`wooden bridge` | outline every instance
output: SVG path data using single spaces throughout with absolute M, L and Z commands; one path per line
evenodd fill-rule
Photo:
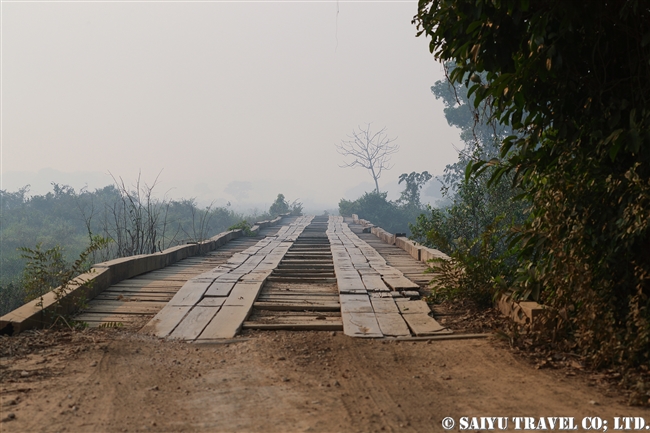
M 91 301 L 76 318 L 94 326 L 116 326 L 129 324 L 142 327 L 141 331 L 161 337 L 202 342 L 234 338 L 242 329 L 341 330 L 352 337 L 401 337 L 443 335 L 451 333 L 430 316 L 428 305 L 419 298 L 419 289 L 429 280 L 423 273 L 427 266 L 397 247 L 382 242 L 373 235 L 364 233 L 358 224 L 352 227 L 341 217 L 324 217 L 302 216 L 284 218 L 279 226 L 262 229 L 258 238 L 243 237 L 233 240 L 206 255 L 187 258 L 175 264 L 125 280 L 111 286 Z

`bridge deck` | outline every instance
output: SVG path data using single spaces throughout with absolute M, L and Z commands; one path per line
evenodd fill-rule
M 207 341 L 232 338 L 243 329 L 343 330 L 348 336 L 377 338 L 438 335 L 451 333 L 429 315 L 430 311 L 425 302 L 413 298 L 413 292 L 429 280 L 422 273 L 427 267 L 398 248 L 381 242 L 372 235 L 361 233 L 360 227 L 350 228 L 341 217 L 296 217 L 283 220 L 283 227 L 266 230 L 264 238 L 240 238 L 205 256 L 186 259 L 177 264 L 124 281 L 113 286 L 96 298 L 77 318 L 95 326 L 107 323 L 122 323 L 142 327 L 141 331 L 161 337 L 194 341 Z
M 117 325 L 141 327 L 163 308 L 186 282 L 196 276 L 225 263 L 235 254 L 245 250 L 259 241 L 260 237 L 242 237 L 233 240 L 204 256 L 187 258 L 167 267 L 128 279 L 113 285 L 89 302 L 84 310 L 74 318 L 85 323 L 92 327 Z M 278 226 L 265 228 L 260 231 L 261 237 L 272 236 L 279 230 Z

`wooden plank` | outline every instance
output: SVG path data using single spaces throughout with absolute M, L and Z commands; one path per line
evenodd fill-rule
M 277 276 L 271 275 L 266 279 L 269 281 L 284 283 L 301 284 L 299 283 L 323 284 L 335 283 L 338 281 L 334 278 L 328 278 L 316 277 L 312 278 L 306 277 L 291 277 Z M 362 290 L 365 291 L 365 285 Z
M 187 281 L 179 290 L 170 302 L 171 305 L 178 306 L 192 306 L 199 302 L 202 298 L 212 282 L 211 281 L 202 279 L 196 282 L 194 281 Z
M 190 310 L 191 306 L 174 306 L 168 305 L 160 311 L 151 321 L 140 330 L 141 333 L 153 335 L 163 338 L 168 336 L 183 318 Z
M 371 297 L 370 299 L 373 309 L 375 313 L 394 314 L 399 314 L 400 310 L 395 302 L 392 297 L 388 298 L 381 298 Z
M 194 306 L 182 320 L 169 336 L 168 338 L 186 340 L 195 340 L 201 333 L 207 325 L 217 313 L 220 307 Z
M 175 287 L 158 288 L 127 287 L 120 287 L 112 286 L 107 289 L 101 293 L 106 293 L 106 292 L 118 294 L 126 294 L 124 295 L 135 293 L 148 294 L 146 293 L 157 294 L 171 294 L 172 296 L 183 286 L 180 284 Z
M 258 296 L 258 300 L 272 301 L 295 300 L 303 300 L 326 301 L 330 301 L 339 302 L 339 295 L 335 294 L 327 293 L 317 293 L 313 294 L 305 293 L 294 293 L 274 294 L 270 294 L 262 290 L 262 293 Z
M 402 314 L 406 314 L 415 313 L 428 315 L 432 311 L 428 305 L 425 301 L 419 300 L 410 300 L 406 298 L 402 299 L 398 299 L 394 300 Z
M 210 297 L 227 297 L 230 293 L 236 282 L 223 282 L 215 281 L 208 289 L 203 296 Z
M 398 290 L 419 289 L 419 286 L 402 275 L 403 276 L 393 276 L 383 275 L 382 278 L 387 285 L 393 290 L 396 291 Z
M 357 276 L 357 278 L 341 278 L 336 280 L 339 293 L 343 294 L 348 293 L 365 293 L 367 290 L 360 277 Z
M 355 312 L 353 313 L 343 313 L 342 316 L 344 332 L 347 335 L 353 337 L 359 337 L 378 338 L 383 336 L 374 313 L 369 313 Z
M 325 321 L 317 321 L 312 321 L 301 323 L 268 323 L 248 322 L 244 322 L 243 327 L 245 329 L 274 330 L 292 330 L 309 331 L 307 330 L 316 331 L 343 331 L 343 325 L 341 322 Z
M 143 296 L 135 294 L 129 296 L 125 296 L 121 294 L 117 295 L 113 294 L 104 294 L 96 297 L 91 301 L 96 302 L 110 301 L 117 302 L 160 302 L 165 304 L 169 302 L 173 296 L 173 294 L 163 295 L 147 296 Z
M 269 302 L 259 301 L 254 303 L 254 308 L 272 311 L 327 311 L 336 312 L 340 310 L 340 304 L 336 303 L 318 303 L 303 301 L 298 301 L 289 303 L 287 302 Z
M 206 327 L 197 339 L 197 341 L 204 340 L 230 338 L 234 338 L 241 328 L 242 325 L 250 313 L 250 309 L 243 306 L 228 306 L 224 305 Z
M 256 300 L 263 283 L 244 283 L 240 282 L 235 285 L 231 293 L 225 301 L 224 306 L 244 306 L 250 309 Z
M 257 269 L 243 276 L 240 280 L 240 282 L 253 283 L 264 283 L 269 276 L 270 276 L 273 271 L 272 269 L 266 270 L 257 270 Z
M 435 335 L 442 334 L 450 334 L 452 331 L 442 326 L 433 318 L 426 314 L 418 313 L 410 313 L 401 315 L 407 323 L 412 332 L 417 336 Z
M 379 274 L 376 271 L 372 274 L 366 274 L 362 275 L 362 281 L 365 286 L 367 291 L 372 292 L 386 292 L 390 290 L 386 285 Z
M 102 323 L 122 323 L 126 324 L 137 321 L 142 319 L 142 316 L 140 316 L 129 314 L 117 314 L 95 313 L 83 313 L 75 316 L 75 320 L 87 323 L 90 326 L 98 326 Z
M 403 317 L 399 313 L 395 312 L 396 313 L 377 313 L 376 318 L 382 333 L 386 336 L 391 336 L 395 337 L 400 336 L 410 336 L 411 334 L 407 325 Z
M 210 307 L 218 307 L 222 306 L 226 299 L 225 297 L 204 297 L 197 305 L 201 306 Z
M 340 297 L 341 311 L 344 316 L 347 313 L 373 313 L 373 308 L 368 295 L 345 294 L 341 294 Z
M 162 281 L 141 281 L 130 279 L 111 285 L 111 288 L 160 288 L 181 286 L 183 285 L 176 282 Z
M 242 264 L 250 257 L 249 254 L 243 253 L 244 252 L 240 252 L 232 255 L 227 261 L 227 263 L 232 264 L 238 266 Z
M 167 305 L 167 302 L 163 301 L 135 301 L 133 302 L 117 300 L 105 300 L 103 301 L 92 302 L 82 311 L 117 311 L 118 308 L 123 311 L 145 309 L 157 309 L 156 312 Z

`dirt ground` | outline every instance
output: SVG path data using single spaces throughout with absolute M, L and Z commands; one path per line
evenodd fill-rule
M 506 345 L 493 339 L 420 342 L 390 342 L 349 338 L 338 332 L 246 332 L 240 341 L 227 344 L 194 344 L 164 341 L 119 328 L 78 331 L 33 331 L 14 337 L 0 337 L 1 432 L 196 432 L 356 432 L 393 431 L 416 432 L 443 431 L 441 421 L 444 417 L 479 416 L 572 416 L 578 422 L 591 415 L 609 419 L 610 429 L 615 416 L 641 416 L 650 424 L 650 410 L 626 405 L 624 396 L 602 385 L 587 373 L 577 374 L 561 370 L 539 369 L 525 359 L 512 353 Z

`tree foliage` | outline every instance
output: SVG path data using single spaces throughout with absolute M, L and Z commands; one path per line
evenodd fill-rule
M 533 212 L 517 239 L 526 260 L 519 287 L 540 284 L 544 301 L 558 313 L 556 331 L 565 333 L 567 345 L 575 344 L 598 365 L 617 363 L 634 365 L 650 363 L 650 79 L 650 9 L 644 0 L 582 2 L 511 0 L 420 0 L 415 21 L 420 33 L 430 37 L 430 50 L 438 59 L 455 63 L 448 76 L 451 83 L 467 85 L 476 105 L 487 103 L 491 118 L 519 133 L 503 140 L 499 159 L 471 163 L 468 172 L 479 173 L 493 166 L 492 182 L 509 173 L 514 183 L 524 190 Z
M 484 103 L 475 109 L 472 98 L 467 96 L 467 91 L 463 86 L 437 81 L 431 90 L 435 97 L 443 101 L 445 117 L 450 125 L 459 128 L 464 146 L 458 153 L 458 161 L 447 166 L 442 177 L 444 201 L 436 208 L 428 206 L 426 212 L 419 215 L 415 224 L 411 225 L 411 238 L 425 245 L 441 250 L 451 257 L 451 262 L 439 262 L 433 276 L 435 298 L 449 299 L 462 298 L 473 300 L 477 305 L 489 306 L 495 296 L 514 281 L 517 264 L 513 252 L 509 250 L 507 240 L 512 228 L 523 223 L 527 215 L 527 202 L 514 199 L 521 191 L 511 186 L 508 178 L 490 183 L 490 170 L 467 180 L 464 176 L 468 165 L 483 158 L 491 158 L 498 155 L 500 140 L 512 134 L 511 129 L 489 120 Z
M 30 195 L 28 186 L 14 192 L 0 190 L 0 315 L 10 311 L 25 303 L 25 289 L 22 279 L 26 259 L 21 257 L 20 248 L 40 244 L 42 252 L 57 249 L 61 264 L 74 262 L 93 240 L 93 236 L 99 235 L 112 241 L 108 244 L 102 244 L 100 249 L 91 249 L 89 260 L 93 263 L 140 252 L 150 252 L 155 244 L 157 249 L 205 239 L 214 235 L 245 218 L 227 208 L 210 206 L 201 209 L 193 199 L 179 200 L 161 199 L 148 194 L 147 188 L 140 188 L 139 200 L 134 188 L 111 185 L 91 191 L 84 189 L 77 191 L 71 187 L 54 183 L 52 191 L 42 195 Z M 146 234 L 155 232 L 155 242 L 142 242 L 147 239 Z
M 399 185 L 404 181 L 405 186 L 398 201 L 400 204 L 414 208 L 420 209 L 422 206 L 420 199 L 420 191 L 422 188 L 432 177 L 427 171 L 421 173 L 413 172 L 409 174 L 405 173 L 399 176 Z
M 339 203 L 339 215 L 348 216 L 355 214 L 392 233 L 409 233 L 409 224 L 415 222 L 419 214 L 424 211 L 420 199 L 420 191 L 422 187 L 432 176 L 426 171 L 421 173 L 413 172 L 409 174 L 405 173 L 400 176 L 400 183 L 405 182 L 405 188 L 397 201 L 391 201 L 387 199 L 388 192 L 367 192 L 357 199 L 353 201 L 341 199 Z
M 283 194 L 278 194 L 278 195 L 274 203 L 270 206 L 269 210 L 269 214 L 271 218 L 275 218 L 279 215 L 287 214 L 287 213 L 298 216 L 302 214 L 303 206 L 301 202 L 297 199 L 290 203 L 288 201 Z

